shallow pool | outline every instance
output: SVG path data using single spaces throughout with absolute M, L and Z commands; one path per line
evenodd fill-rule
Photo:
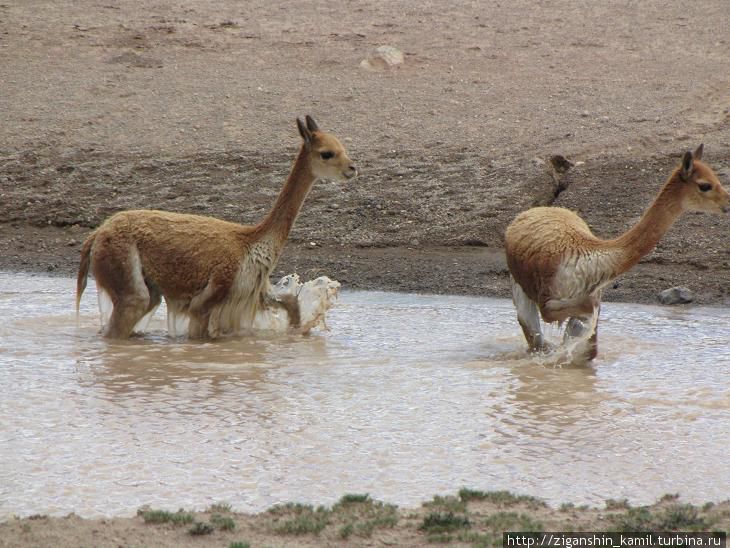
M 692 502 L 725 500 L 730 482 L 727 441 L 730 424 L 730 321 L 730 310 L 722 308 L 677 309 L 607 303 L 602 307 L 600 355 L 591 368 L 549 368 L 527 357 L 510 301 L 496 299 L 345 291 L 327 318 L 330 331 L 298 336 L 247 338 L 210 343 L 173 342 L 165 337 L 163 310 L 145 338 L 113 343 L 100 338 L 93 282 L 85 295 L 79 325 L 74 318 L 74 283 L 72 279 L 0 273 L 0 384 L 0 515 L 72 512 L 85 516 L 128 515 L 144 504 L 170 509 L 201 508 L 224 500 L 240 511 L 260 511 L 282 500 L 328 504 L 346 493 L 364 493 L 400 505 L 416 505 L 435 494 L 453 494 L 462 486 L 483 490 L 506 489 L 543 498 L 551 503 L 602 504 L 607 497 L 645 504 L 670 491 Z

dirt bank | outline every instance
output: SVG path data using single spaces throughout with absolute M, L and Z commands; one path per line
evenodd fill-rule
M 530 205 L 551 203 L 579 210 L 598 235 L 612 236 L 626 229 L 649 203 L 684 150 L 706 142 L 706 159 L 727 179 L 730 151 L 728 14 L 724 0 L 702 0 L 691 9 L 658 0 L 612 7 L 567 0 L 536 5 L 530 1 L 464 6 L 403 0 L 349 6 L 334 13 L 326 1 L 293 6 L 285 2 L 197 2 L 192 7 L 166 2 L 37 2 L 0 5 L 0 61 L 3 67 L 3 106 L 0 110 L 0 269 L 73 273 L 83 236 L 112 212 L 128 208 L 157 208 L 210 215 L 247 223 L 261 219 L 282 184 L 299 142 L 293 118 L 308 112 L 342 138 L 363 174 L 351 184 L 318 183 L 305 205 L 280 266 L 280 272 L 325 273 L 342 281 L 344 287 L 507 296 L 507 274 L 501 252 L 503 229 L 516 213 Z M 726 273 L 730 252 L 725 242 L 730 219 L 688 214 L 672 229 L 653 254 L 605 295 L 608 300 L 654 302 L 657 291 L 676 284 L 691 287 L 700 303 L 725 303 L 730 283 Z M 391 44 L 405 52 L 405 64 L 382 72 L 363 71 L 359 62 L 380 44 Z M 559 153 L 577 165 L 556 181 L 548 158 Z
M 136 517 L 87 520 L 74 515 L 58 518 L 37 516 L 0 522 L 0 546 L 75 546 L 116 547 L 123 546 L 190 547 L 209 546 L 237 548 L 267 546 L 271 547 L 382 546 L 412 547 L 432 545 L 502 547 L 502 531 L 595 531 L 614 532 L 658 531 L 727 531 L 730 527 L 730 501 L 698 507 L 681 502 L 673 495 L 667 495 L 652 506 L 633 508 L 623 501 L 608 501 L 603 509 L 564 505 L 557 509 L 547 507 L 539 499 L 502 492 L 485 492 L 463 489 L 455 496 L 436 496 L 419 508 L 402 509 L 370 499 L 367 495 L 346 495 L 333 507 L 317 507 L 295 504 L 281 505 L 257 515 L 235 513 L 225 504 L 216 505 L 204 512 L 168 512 L 149 508 L 141 509 Z

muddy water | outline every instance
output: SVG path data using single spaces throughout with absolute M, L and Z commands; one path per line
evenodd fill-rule
M 99 338 L 93 282 L 83 302 L 79 326 L 73 316 L 73 280 L 0 274 L 0 515 L 76 512 L 84 516 L 131 514 L 142 504 L 166 508 L 200 508 L 222 500 L 243 511 L 259 511 L 281 501 L 331 503 L 344 493 L 367 492 L 377 498 L 402 505 L 415 505 L 437 493 L 453 493 L 460 487 L 510 490 L 542 497 L 552 503 L 601 504 L 607 498 L 625 498 L 646 504 L 667 492 L 678 492 L 694 503 L 727 498 L 730 481 L 726 436 L 730 428 L 730 350 L 730 309 L 675 309 L 605 304 L 601 327 L 601 352 L 593 367 L 560 369 L 541 365 L 526 356 L 510 302 L 490 299 L 344 291 L 327 320 L 332 331 L 308 337 L 251 338 L 211 343 L 173 342 L 164 337 L 162 313 L 145 339 L 113 344 Z

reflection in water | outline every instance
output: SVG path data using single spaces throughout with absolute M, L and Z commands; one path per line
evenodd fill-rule
M 73 320 L 73 281 L 64 279 L 0 274 L 0 381 L 4 388 L 0 408 L 0 513 L 132 514 L 139 505 L 200 508 L 224 499 L 240 510 L 259 511 L 279 501 L 332 502 L 345 492 L 364 492 L 396 504 L 413 505 L 437 493 L 452 493 L 462 486 L 483 489 L 507 489 L 543 497 L 550 501 L 600 504 L 606 498 L 627 498 L 636 503 L 650 502 L 665 492 L 680 492 L 692 502 L 724 499 L 730 478 L 724 445 L 730 413 L 730 393 L 725 380 L 730 368 L 728 311 L 721 309 L 670 309 L 606 304 L 603 312 L 601 353 L 592 368 L 549 368 L 524 352 L 511 303 L 502 300 L 374 293 L 344 293 L 328 319 L 332 332 L 301 336 L 238 338 L 209 343 L 172 341 L 164 336 L 164 314 L 160 312 L 146 337 L 114 343 L 100 339 L 93 299 L 87 299 L 78 327 Z

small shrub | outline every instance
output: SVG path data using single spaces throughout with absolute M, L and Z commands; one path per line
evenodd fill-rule
M 499 531 L 541 532 L 544 528 L 542 523 L 533 519 L 532 517 L 524 513 L 508 512 L 497 512 L 487 517 L 485 521 L 485 525 L 492 530 Z
M 547 506 L 545 502 L 535 497 L 526 495 L 516 495 L 506 490 L 496 491 L 481 491 L 462 488 L 459 492 L 459 497 L 462 501 L 467 502 L 475 500 L 491 502 L 498 505 L 509 506 L 519 504 L 526 504 L 535 507 L 543 507 Z
M 228 503 L 224 502 L 220 502 L 214 504 L 210 506 L 208 511 L 211 513 L 230 513 L 232 510 L 232 506 Z
M 610 518 L 616 531 L 631 532 L 639 532 L 651 530 L 651 526 L 653 517 L 650 511 L 645 507 L 631 508 L 623 514 L 613 515 Z
M 182 525 L 192 523 L 194 520 L 192 514 L 179 510 L 178 512 L 174 513 L 162 510 L 141 510 L 137 512 L 143 519 L 145 523 L 155 524 L 166 523 L 171 523 L 175 525 Z
M 631 507 L 627 499 L 624 498 L 619 500 L 611 499 L 606 500 L 605 505 L 606 510 L 627 510 L 631 508 Z
M 344 494 L 340 499 L 337 504 L 344 505 L 348 504 L 361 503 L 365 503 L 371 501 L 369 494 Z
M 237 542 L 233 542 L 229 544 L 229 548 L 251 548 L 251 547 L 250 543 L 241 541 Z
M 466 502 L 462 499 L 451 496 L 442 497 L 444 496 L 435 495 L 431 501 L 423 503 L 424 507 L 432 508 L 447 512 L 457 513 L 466 511 Z
M 210 523 L 217 528 L 222 530 L 229 531 L 235 529 L 235 524 L 234 520 L 230 517 L 226 516 L 222 516 L 218 514 L 213 514 L 210 519 Z
M 703 530 L 709 527 L 704 518 L 700 517 L 697 508 L 689 504 L 675 504 L 663 510 L 665 511 L 657 518 L 655 526 L 659 531 L 687 529 Z
M 340 528 L 339 533 L 340 538 L 344 539 L 348 539 L 354 532 L 355 528 L 354 529 L 354 524 L 350 523 L 349 523 Z
M 276 515 L 289 518 L 281 521 L 273 526 L 274 532 L 279 534 L 290 535 L 319 534 L 328 524 L 331 511 L 321 506 L 314 510 L 311 505 L 292 504 L 288 504 L 269 511 Z
M 446 533 L 460 529 L 470 528 L 471 524 L 467 516 L 457 515 L 451 512 L 446 513 L 436 512 L 432 512 L 425 517 L 419 529 L 430 534 Z
M 199 536 L 206 535 L 210 534 L 214 532 L 214 527 L 208 523 L 200 522 L 195 522 L 194 524 L 188 531 L 189 535 Z

